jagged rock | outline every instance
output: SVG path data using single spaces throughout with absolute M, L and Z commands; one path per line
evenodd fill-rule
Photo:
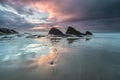
M 59 36 L 63 36 L 64 35 L 59 29 L 55 28 L 51 28 L 51 29 L 48 34 L 56 35 Z
M 89 31 L 86 31 L 85 35 L 91 35 L 93 34 Z
M 69 26 L 66 32 L 66 34 L 70 34 L 75 35 L 79 37 L 81 37 L 82 33 L 78 31 L 72 27 Z
M 0 35 L 9 34 L 14 34 L 18 33 L 18 32 L 12 29 L 2 28 L 0 28 Z

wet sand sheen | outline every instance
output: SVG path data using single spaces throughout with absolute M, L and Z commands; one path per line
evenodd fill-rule
M 42 48 L 41 45 L 32 45 L 28 47 L 28 44 L 25 45 L 26 46 L 27 45 L 27 47 L 25 51 L 23 49 L 21 50 L 24 54 L 25 55 L 21 54 L 23 56 L 17 55 L 20 56 L 16 59 L 14 56 L 10 57 L 8 60 L 2 61 L 1 59 L 0 64 L 0 80 L 119 80 L 120 78 L 120 62 L 119 64 L 120 58 L 120 49 L 119 51 L 120 44 L 119 42 L 120 38 L 107 38 L 101 37 L 99 38 L 93 37 L 89 40 L 81 39 L 73 41 L 72 43 L 68 44 L 69 42 L 65 39 L 55 42 L 54 43 L 48 40 L 43 39 L 43 42 L 40 38 L 40 40 L 35 40 L 31 43 L 28 43 L 31 44 L 42 44 Z M 31 50 L 30 52 L 31 47 L 33 50 L 34 51 Z M 18 49 L 20 48 L 17 45 Z M 15 54 L 11 54 L 9 55 L 13 55 Z M 28 52 L 26 51 L 29 50 Z M 35 52 L 34 50 L 35 48 Z

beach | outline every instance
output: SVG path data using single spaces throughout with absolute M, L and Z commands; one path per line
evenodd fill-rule
M 120 33 L 93 33 L 93 36 L 86 37 L 82 37 L 75 39 L 69 38 L 71 39 L 65 38 L 55 39 L 51 39 L 46 37 L 38 38 L 34 39 L 22 37 L 17 37 L 13 35 L 14 37 L 10 39 L 2 40 L 0 40 L 0 80 L 120 80 Z

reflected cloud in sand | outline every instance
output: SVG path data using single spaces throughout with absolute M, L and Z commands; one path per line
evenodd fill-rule
M 92 37 L 90 36 L 86 36 L 85 39 L 87 41 L 91 40 Z
M 37 64 L 41 64 L 50 63 L 51 65 L 55 63 L 54 62 L 55 60 L 58 55 L 57 49 L 54 47 L 50 47 L 50 53 L 47 55 L 43 55 L 35 60 L 35 61 Z

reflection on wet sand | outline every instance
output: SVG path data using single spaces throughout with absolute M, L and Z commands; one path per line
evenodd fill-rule
M 58 55 L 57 49 L 53 47 L 50 48 L 50 53 L 48 55 L 44 55 L 36 59 L 35 61 L 37 64 L 41 64 L 50 63 L 51 65 L 55 63 L 54 62 L 55 59 Z
M 76 41 L 80 39 L 78 38 L 67 38 L 68 44 L 71 44 Z
M 80 56 L 82 56 L 79 50 L 74 47 L 75 44 L 72 43 L 76 42 L 74 43 L 81 41 L 79 38 L 70 37 L 64 38 L 60 38 L 56 37 L 51 38 L 41 37 L 43 38 L 28 39 L 26 38 L 22 40 L 14 42 L 13 47 L 10 43 L 10 46 L 5 47 L 6 50 L 10 48 L 10 50 L 13 48 L 14 52 L 12 51 L 9 51 L 9 55 L 6 51 L 7 55 L 4 54 L 1 58 L 0 73 L 0 80 L 37 80 L 70 80 L 69 78 L 67 79 L 66 75 L 70 77 L 75 76 L 76 72 L 73 71 L 79 71 L 77 70 L 79 66 L 78 64 L 79 62 L 81 63 L 82 61 Z M 9 75 L 8 78 L 5 76 L 2 77 L 2 75 Z M 69 44 L 74 44 L 72 45 L 69 48 Z M 9 77 L 14 77 L 14 79 Z M 85 41 L 85 38 L 82 39 Z M 3 49 L 2 46 L 1 49 Z M 73 80 L 73 79 L 74 78 L 70 79 Z M 20 42 L 23 41 L 22 43 Z M 77 46 L 79 47 L 78 44 Z M 3 72 L 6 71 L 8 72 Z M 20 77 L 23 76 L 25 77 Z M 72 62 L 72 66 L 71 64 Z M 75 64 L 75 68 L 74 66 Z M 78 66 L 76 66 L 77 64 Z M 77 57 L 79 58 L 76 58 Z M 9 71 L 10 70 L 12 71 Z M 12 73 L 14 74 L 11 74 Z
M 1 38 L 0 36 L 0 41 L 9 40 L 14 40 L 14 37 L 16 36 L 2 36 Z
M 50 38 L 51 44 L 54 45 L 58 43 L 59 43 L 62 38 L 60 37 L 52 37 L 54 38 Z
M 92 37 L 90 36 L 86 36 L 85 39 L 87 41 L 91 40 Z

